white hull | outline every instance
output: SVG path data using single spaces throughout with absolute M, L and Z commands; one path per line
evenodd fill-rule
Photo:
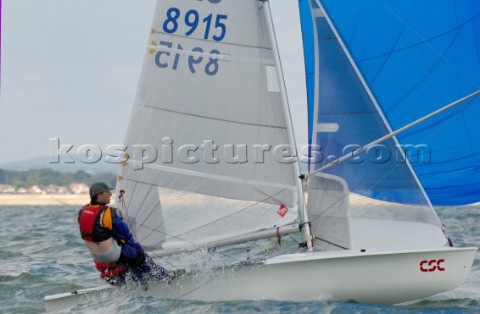
M 442 248 L 429 250 L 368 252 L 319 252 L 303 253 L 281 256 L 267 260 L 265 264 L 235 269 L 230 268 L 186 276 L 169 285 L 161 283 L 151 284 L 148 291 L 138 291 L 162 299 L 178 299 L 207 301 L 250 300 L 312 301 L 335 300 L 353 300 L 364 303 L 385 304 L 394 304 L 421 298 L 449 290 L 461 285 L 467 278 L 478 248 Z M 45 303 L 47 311 L 62 309 L 73 305 L 94 294 L 105 293 L 104 288 L 100 287 L 73 294 L 64 294 L 45 297 Z M 425 272 L 421 270 L 421 263 L 424 270 L 435 270 Z

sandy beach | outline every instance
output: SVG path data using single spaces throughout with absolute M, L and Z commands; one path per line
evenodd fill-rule
M 90 200 L 88 194 L 49 194 L 45 195 L 27 194 L 5 194 L 0 196 L 0 206 L 11 205 L 74 205 L 82 205 L 87 204 Z

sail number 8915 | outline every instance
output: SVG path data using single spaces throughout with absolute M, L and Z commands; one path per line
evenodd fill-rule
M 204 23 L 205 27 L 203 35 L 203 39 L 207 40 L 211 38 L 216 41 L 222 41 L 225 37 L 227 31 L 227 27 L 225 23 L 228 17 L 227 15 L 221 14 L 213 15 L 215 14 L 210 14 L 202 19 L 198 11 L 191 9 L 184 14 L 183 19 L 180 9 L 172 7 L 166 11 L 166 18 L 163 24 L 163 31 L 168 34 L 174 34 L 178 29 L 179 23 L 183 22 L 188 29 L 185 33 L 186 37 L 192 35 L 199 27 L 200 23 Z M 212 27 L 213 29 L 214 34 L 212 34 Z

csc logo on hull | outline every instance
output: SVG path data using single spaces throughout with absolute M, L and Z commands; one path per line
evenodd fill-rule
M 445 259 L 440 259 L 436 260 L 422 260 L 420 263 L 420 269 L 423 273 L 424 272 L 445 271 L 445 265 L 444 267 Z

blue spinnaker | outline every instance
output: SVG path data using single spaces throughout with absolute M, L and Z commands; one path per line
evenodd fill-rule
M 337 157 L 354 145 L 363 145 L 480 89 L 480 2 L 472 0 L 415 1 L 373 0 L 356 1 L 342 0 L 320 0 L 323 9 L 313 14 L 301 5 L 302 20 L 314 20 L 309 30 L 302 21 L 303 38 L 317 38 L 316 53 L 310 63 L 306 52 L 307 86 L 316 90 L 308 93 L 311 118 L 311 143 L 320 146 L 320 161 L 315 164 L 315 169 Z M 476 97 L 403 133 L 367 154 L 333 168 L 331 172 L 345 178 L 352 190 L 374 198 L 411 203 L 422 203 L 420 195 L 415 191 L 416 177 L 408 174 L 410 167 L 402 161 L 399 147 L 407 151 L 411 166 L 433 205 L 458 205 L 478 202 L 480 198 L 480 123 L 480 99 Z M 308 10 L 319 6 L 312 0 Z M 318 78 L 308 73 L 319 72 Z

